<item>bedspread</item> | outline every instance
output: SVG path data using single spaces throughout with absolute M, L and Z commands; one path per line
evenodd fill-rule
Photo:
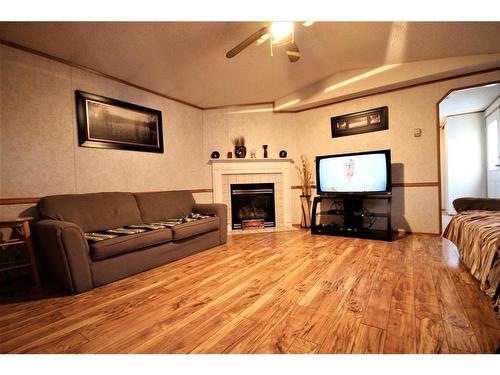
M 453 242 L 457 246 L 462 262 L 469 267 L 472 275 L 480 281 L 480 287 L 487 295 L 496 299 L 496 306 L 497 312 L 500 305 L 500 251 L 499 247 L 500 243 L 500 211 L 463 211 L 454 216 L 442 235 Z

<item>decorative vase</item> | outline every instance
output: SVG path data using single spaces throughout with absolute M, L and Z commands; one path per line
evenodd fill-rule
M 304 228 L 310 228 L 311 226 L 311 196 L 309 195 L 300 195 L 301 205 L 302 210 L 301 221 L 301 227 Z
M 245 158 L 246 154 L 246 147 L 244 146 L 235 146 L 235 157 L 238 158 Z

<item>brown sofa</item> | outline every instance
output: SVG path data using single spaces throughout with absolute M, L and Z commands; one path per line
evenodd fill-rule
M 37 205 L 42 219 L 33 224 L 34 236 L 48 271 L 68 290 L 73 293 L 80 293 L 91 289 L 222 244 L 226 242 L 227 228 L 227 206 L 222 204 L 196 204 L 190 191 L 166 191 L 145 193 L 110 192 L 83 194 L 58 195 L 43 197 Z M 145 223 L 149 223 L 186 216 L 191 213 L 211 214 L 215 216 L 180 224 L 173 227 L 118 237 L 88 244 L 84 233 L 108 230 L 124 226 Z

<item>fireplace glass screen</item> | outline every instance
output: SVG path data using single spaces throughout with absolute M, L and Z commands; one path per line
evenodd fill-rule
M 275 227 L 275 210 L 274 187 L 274 183 L 255 183 L 251 184 L 231 184 L 231 207 L 232 229 L 242 229 L 242 225 L 244 221 L 254 221 L 263 220 L 265 227 Z

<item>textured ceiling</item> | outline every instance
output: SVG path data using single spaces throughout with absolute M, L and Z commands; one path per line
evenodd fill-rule
M 449 94 L 440 104 L 440 118 L 458 114 L 483 111 L 498 97 L 500 96 L 500 84 L 492 84 L 489 85 L 454 91 Z
M 301 58 L 296 64 L 289 63 L 285 53 L 285 47 L 277 48 L 274 57 L 269 56 L 269 43 L 260 46 L 252 45 L 233 59 L 224 57 L 227 51 L 267 23 L 251 22 L 179 22 L 135 23 L 113 22 L 93 23 L 71 22 L 58 23 L 52 22 L 37 23 L 2 22 L 0 26 L 0 39 L 8 41 L 82 65 L 181 100 L 203 107 L 242 103 L 272 101 L 338 72 L 391 64 L 458 56 L 500 52 L 500 22 L 446 22 L 318 22 L 307 28 L 296 23 L 296 42 L 301 52 Z

